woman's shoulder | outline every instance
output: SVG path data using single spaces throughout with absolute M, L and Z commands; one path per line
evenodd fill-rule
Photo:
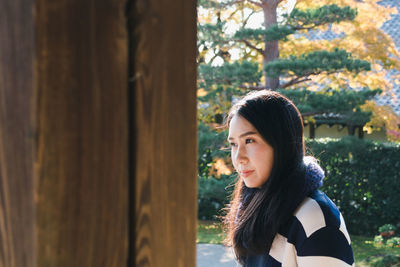
M 299 220 L 307 225 L 313 223 L 324 224 L 325 226 L 336 227 L 340 227 L 341 217 L 340 211 L 337 207 L 327 195 L 319 190 L 316 190 L 311 194 L 299 205 L 294 214 Z
M 322 191 L 315 191 L 301 203 L 295 212 L 292 220 L 287 232 L 287 242 L 291 244 L 295 247 L 298 262 L 299 266 L 351 266 L 354 262 L 353 254 L 352 250 L 350 237 L 346 228 L 344 220 L 337 206 Z M 321 264 L 325 262 L 328 264 Z
M 316 190 L 305 199 L 299 206 L 296 210 L 294 214 L 295 221 L 294 219 L 292 226 L 295 224 L 297 229 L 302 228 L 307 238 L 309 237 L 314 233 L 324 228 L 329 228 L 338 229 L 345 236 L 350 244 L 350 238 L 346 228 L 345 221 L 338 208 L 328 196 L 324 193 L 318 190 Z M 300 223 L 301 227 L 298 227 Z

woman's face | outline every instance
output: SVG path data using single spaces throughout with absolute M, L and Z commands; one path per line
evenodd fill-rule
M 266 182 L 270 175 L 273 164 L 274 156 L 274 150 L 262 137 L 250 122 L 238 115 L 234 115 L 230 122 L 228 140 L 231 145 L 231 153 L 232 163 L 247 187 L 251 188 L 260 187 Z

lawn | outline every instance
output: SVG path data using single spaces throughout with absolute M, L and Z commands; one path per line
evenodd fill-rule
M 376 246 L 373 241 L 373 237 L 353 236 L 355 235 L 351 236 L 353 249 L 357 267 L 380 267 L 393 266 L 400 267 L 400 263 L 399 258 L 395 258 L 400 256 L 400 248 L 392 248 L 384 245 Z M 209 221 L 198 221 L 197 234 L 197 243 L 203 243 L 222 244 L 223 238 L 224 238 L 222 233 L 221 224 L 217 222 Z M 390 262 L 398 262 L 395 264 Z

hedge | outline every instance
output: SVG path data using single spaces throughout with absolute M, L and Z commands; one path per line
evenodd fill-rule
M 362 140 L 352 137 L 348 137 L 341 139 L 323 139 L 307 140 L 308 154 L 312 154 L 318 159 L 326 174 L 322 189 L 340 209 L 345 219 L 348 230 L 353 234 L 373 236 L 381 225 L 389 223 L 400 227 L 400 144 L 384 143 Z M 232 187 L 228 186 L 233 183 L 234 176 L 224 176 L 219 179 L 199 175 L 198 184 L 199 191 L 198 198 L 198 214 L 200 219 L 216 219 L 221 214 L 221 210 L 228 202 Z
M 315 140 L 310 140 L 306 143 L 315 156 L 319 161 L 326 173 L 326 177 L 322 189 L 333 201 L 340 209 L 345 219 L 348 230 L 353 234 L 371 235 L 375 234 L 379 226 L 389 223 L 400 226 L 400 145 L 391 143 L 381 143 L 361 140 L 356 138 L 347 137 L 340 140 L 325 139 Z

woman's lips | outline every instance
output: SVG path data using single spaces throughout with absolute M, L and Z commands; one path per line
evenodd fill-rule
M 242 171 L 240 172 L 241 176 L 245 178 L 252 174 L 254 171 L 255 170 L 251 170 L 247 171 Z

